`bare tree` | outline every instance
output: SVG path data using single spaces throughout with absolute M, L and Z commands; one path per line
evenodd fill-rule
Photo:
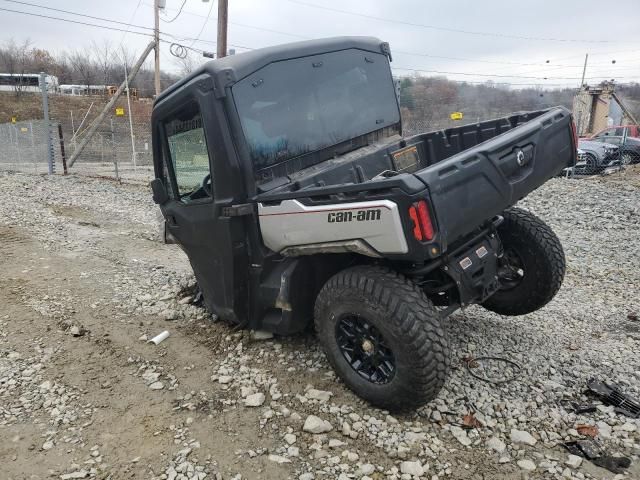
M 112 76 L 114 68 L 115 57 L 111 42 L 105 39 L 101 44 L 99 44 L 93 40 L 91 44 L 91 48 L 93 51 L 93 57 L 95 60 L 95 65 L 99 73 L 99 81 L 104 85 L 109 85 L 112 81 Z
M 69 62 L 79 81 L 79 82 L 87 87 L 87 93 L 90 93 L 90 86 L 95 84 L 96 79 L 98 75 L 98 70 L 89 50 L 85 48 L 84 50 L 77 50 L 73 52 L 68 56 Z
M 31 42 L 28 38 L 19 44 L 13 39 L 9 39 L 0 50 L 0 63 L 3 73 L 7 73 L 11 75 L 16 96 L 20 97 L 26 85 L 24 78 L 30 64 L 30 54 Z
M 194 56 L 191 51 L 185 49 L 185 54 L 184 58 L 176 57 L 175 61 L 178 65 L 180 69 L 180 73 L 183 77 L 193 72 L 200 64 L 200 62 Z

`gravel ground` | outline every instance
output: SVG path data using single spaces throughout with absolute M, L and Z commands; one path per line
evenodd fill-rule
M 412 414 L 392 416 L 360 401 L 336 379 L 311 334 L 258 341 L 213 319 L 189 302 L 194 281 L 186 258 L 176 246 L 159 244 L 156 212 L 146 188 L 87 178 L 0 173 L 0 239 L 2 243 L 0 289 L 0 462 L 3 479 L 77 478 L 222 479 L 385 479 L 640 478 L 640 420 L 623 416 L 583 393 L 589 377 L 618 382 L 626 392 L 640 399 L 640 321 L 640 279 L 637 264 L 640 253 L 640 172 L 637 168 L 605 177 L 576 180 L 554 179 L 521 203 L 552 225 L 564 244 L 568 265 L 566 280 L 556 299 L 541 311 L 518 318 L 501 317 L 475 306 L 452 316 L 446 323 L 452 347 L 453 371 L 439 398 Z M 628 456 L 632 463 L 626 473 L 617 475 L 568 453 L 560 444 L 591 433 L 608 454 Z M 496 386 L 469 375 L 485 368 L 494 375 L 516 375 L 512 381 Z M 521 365 L 521 371 L 503 363 L 474 361 L 482 356 L 497 356 Z M 157 347 L 144 341 L 166 329 L 172 335 Z M 597 411 L 576 415 L 572 403 L 594 403 Z

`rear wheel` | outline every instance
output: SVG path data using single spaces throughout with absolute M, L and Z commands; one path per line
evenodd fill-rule
M 414 408 L 434 399 L 444 384 L 449 364 L 448 345 L 439 314 L 424 294 L 415 284 L 396 272 L 376 266 L 358 266 L 341 271 L 326 283 L 317 297 L 315 308 L 315 323 L 317 334 L 329 361 L 340 378 L 358 395 L 376 406 L 394 411 Z
M 503 315 L 523 315 L 540 309 L 552 299 L 560 288 L 565 272 L 565 256 L 560 241 L 550 227 L 533 214 L 518 208 L 512 208 L 503 212 L 504 222 L 497 228 L 504 252 L 498 261 L 498 273 L 500 289 L 482 304 L 487 309 Z

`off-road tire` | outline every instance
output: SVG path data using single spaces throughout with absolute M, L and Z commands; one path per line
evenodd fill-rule
M 356 266 L 341 271 L 328 280 L 319 293 L 315 305 L 315 326 L 318 338 L 332 367 L 349 388 L 362 398 L 374 405 L 392 411 L 402 411 L 415 408 L 435 398 L 445 382 L 449 367 L 449 350 L 446 335 L 441 325 L 441 317 L 430 301 L 415 284 L 397 272 L 377 266 Z M 338 344 L 336 326 L 342 317 L 359 314 L 379 331 L 395 357 L 395 372 L 389 383 L 377 384 L 360 376 L 345 358 Z
M 498 228 L 498 233 L 504 248 L 513 248 L 523 262 L 524 276 L 518 285 L 509 289 L 499 290 L 481 305 L 489 310 L 504 315 L 515 316 L 530 313 L 541 308 L 553 299 L 562 284 L 566 267 L 565 258 L 561 242 L 549 226 L 533 214 L 518 208 L 510 208 L 503 213 L 504 221 Z

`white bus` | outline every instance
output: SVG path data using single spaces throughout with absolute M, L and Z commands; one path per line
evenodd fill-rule
M 40 92 L 40 86 L 39 84 L 40 74 L 16 74 L 0 73 L 0 91 L 8 91 L 13 92 L 17 90 L 24 92 Z M 58 77 L 50 75 L 45 75 L 45 83 L 49 92 L 56 92 L 58 87 Z

